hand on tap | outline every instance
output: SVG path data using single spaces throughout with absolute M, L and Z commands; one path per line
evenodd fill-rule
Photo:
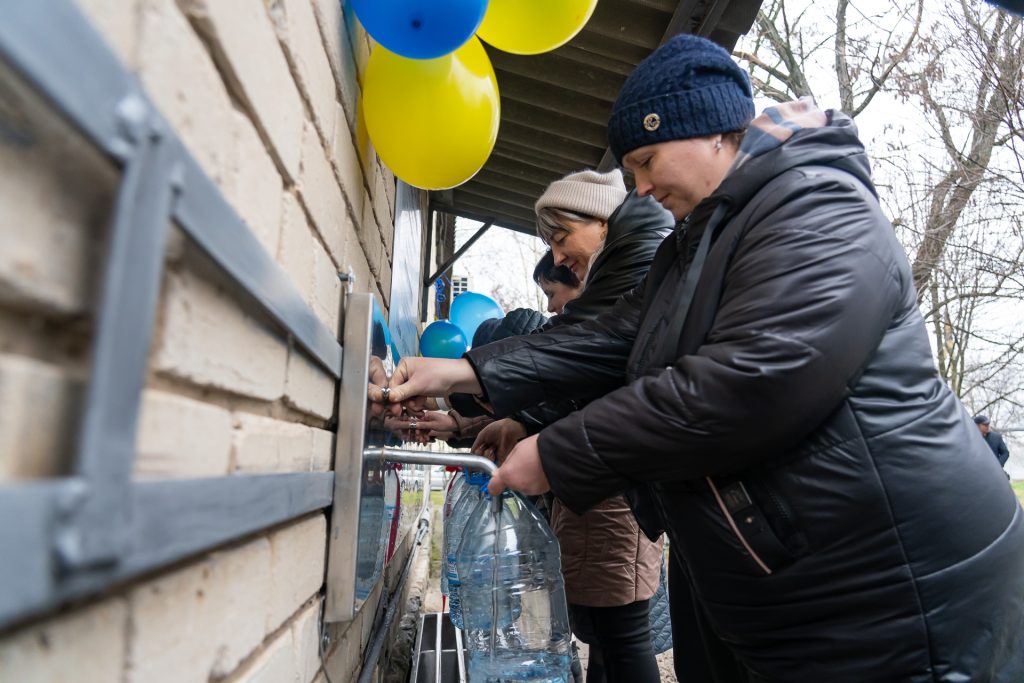
M 380 417 L 384 412 L 385 404 L 378 399 L 383 395 L 382 392 L 388 385 L 389 380 L 382 361 L 379 357 L 371 356 L 369 360 L 368 385 L 368 389 L 369 413 L 372 418 Z
M 415 357 L 411 358 L 403 358 L 395 370 L 386 389 L 371 386 L 369 396 L 371 401 L 387 407 L 388 412 L 396 416 L 402 413 L 403 408 L 411 413 L 422 413 L 427 407 L 429 398 L 444 396 L 452 392 L 477 394 L 482 391 L 471 365 L 464 359 L 453 360 Z

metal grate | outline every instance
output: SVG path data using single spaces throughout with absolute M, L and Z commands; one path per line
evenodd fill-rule
M 429 613 L 421 617 L 414 655 L 410 683 L 465 683 L 467 679 L 466 663 L 461 631 L 455 628 L 451 622 L 448 613 Z

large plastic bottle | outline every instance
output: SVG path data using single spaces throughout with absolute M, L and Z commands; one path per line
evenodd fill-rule
M 449 522 L 454 505 L 462 495 L 466 493 L 468 483 L 464 473 L 460 471 L 454 475 L 446 493 L 441 515 L 442 525 L 442 541 L 441 548 L 446 549 L 448 545 L 449 529 Z M 449 593 L 447 563 L 447 556 L 443 553 L 441 571 L 441 593 L 448 597 Z
M 471 683 L 568 683 L 570 679 L 570 633 L 558 543 L 547 524 L 532 505 L 517 493 L 505 492 L 497 512 L 493 501 L 488 496 L 476 504 L 458 550 L 457 572 L 460 579 L 461 608 L 464 627 L 464 640 L 469 650 L 469 679 Z
M 445 560 L 445 569 L 448 579 L 448 592 L 449 616 L 452 623 L 456 628 L 463 628 L 461 605 L 460 583 L 456 565 L 456 554 L 462 539 L 465 527 L 475 506 L 483 497 L 483 490 L 486 486 L 487 478 L 480 473 L 470 472 L 466 474 L 467 482 L 466 490 L 455 503 L 448 521 L 444 552 Z

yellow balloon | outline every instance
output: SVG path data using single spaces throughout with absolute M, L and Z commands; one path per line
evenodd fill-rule
M 552 50 L 568 42 L 585 26 L 596 6 L 598 0 L 490 0 L 483 20 L 477 32 L 478 36 L 487 43 L 505 52 L 527 55 L 537 54 Z
M 403 181 L 423 189 L 444 189 L 456 186 L 470 179 L 485 163 L 495 145 L 500 119 L 500 102 L 494 70 L 480 41 L 474 37 L 454 53 L 435 59 L 421 60 L 404 58 L 376 45 L 371 54 L 363 78 L 362 104 L 367 130 L 380 158 Z

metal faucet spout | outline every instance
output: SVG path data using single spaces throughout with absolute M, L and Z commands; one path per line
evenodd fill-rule
M 385 446 L 365 449 L 363 454 L 366 459 L 378 458 L 383 461 L 411 464 L 441 465 L 464 467 L 483 471 L 492 476 L 497 471 L 498 467 L 494 462 L 481 456 L 467 453 L 455 453 L 449 454 L 426 451 L 417 451 Z M 501 496 L 495 496 L 493 500 L 493 509 L 496 515 L 501 511 Z
M 485 471 L 489 475 L 493 475 L 498 469 L 497 465 L 490 460 L 481 456 L 467 453 L 441 453 L 411 450 L 392 447 L 375 447 L 365 449 L 364 455 L 367 459 L 378 458 L 382 461 L 396 462 L 409 464 L 442 465 L 463 467 Z

